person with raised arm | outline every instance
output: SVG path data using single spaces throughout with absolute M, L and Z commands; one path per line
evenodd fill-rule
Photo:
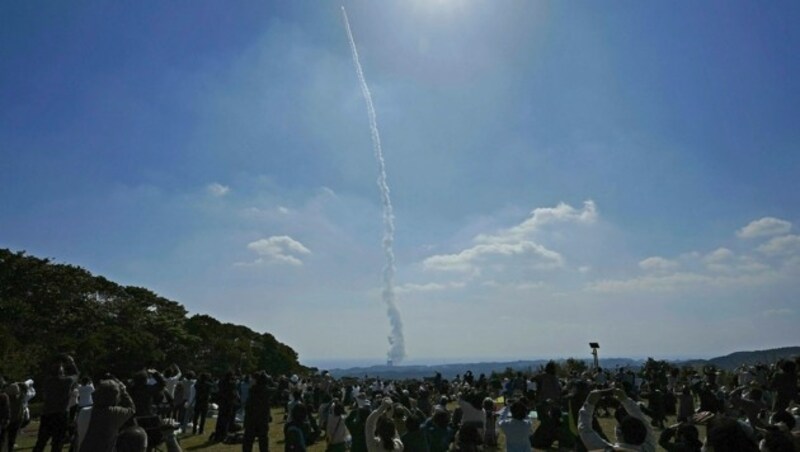
M 617 388 L 609 390 L 595 390 L 590 392 L 579 413 L 578 430 L 585 447 L 588 451 L 603 450 L 620 450 L 654 452 L 656 448 L 656 441 L 653 431 L 637 403 L 630 399 L 622 389 Z M 592 421 L 596 405 L 604 395 L 611 394 L 617 399 L 628 414 L 620 423 L 621 436 L 615 444 L 604 440 L 593 428 Z
M 83 452 L 113 452 L 120 428 L 133 417 L 136 411 L 133 400 L 127 392 L 125 385 L 117 380 L 107 379 L 100 381 L 94 393 L 94 403 L 91 409 L 90 420 L 84 437 L 80 439 L 79 450 Z
M 386 452 L 388 451 L 401 452 L 405 449 L 402 441 L 398 438 L 394 423 L 382 415 L 393 407 L 393 402 L 391 398 L 387 397 L 382 400 L 380 406 L 367 417 L 365 428 L 365 433 L 368 452 Z

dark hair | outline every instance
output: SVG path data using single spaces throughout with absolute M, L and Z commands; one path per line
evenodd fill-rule
M 144 452 L 147 447 L 147 434 L 144 429 L 138 426 L 134 426 L 123 429 L 119 434 L 116 443 L 116 452 Z
M 437 410 L 432 417 L 433 424 L 440 428 L 446 428 L 450 420 L 450 416 L 448 412 L 443 410 Z
M 511 415 L 513 419 L 522 420 L 526 418 L 528 414 L 528 409 L 526 405 L 519 401 L 515 401 L 510 407 Z
M 795 429 L 796 424 L 796 420 L 792 414 L 785 410 L 781 410 L 774 413 L 771 420 L 773 424 L 781 423 L 782 422 L 787 426 L 790 431 Z
M 148 373 L 144 370 L 143 370 L 136 372 L 133 376 L 133 380 L 134 384 L 142 386 L 146 385 L 148 378 Z
M 333 407 L 332 411 L 334 415 L 339 416 L 343 416 L 345 413 L 345 409 L 343 404 L 338 402 L 334 402 L 332 403 Z
M 714 451 L 747 452 L 755 452 L 759 450 L 757 445 L 751 441 L 735 419 L 722 417 L 712 419 L 707 429 L 707 444 L 713 447 Z
M 677 429 L 677 437 L 688 446 L 695 450 L 700 450 L 702 446 L 702 442 L 699 439 L 699 432 L 696 426 L 691 424 L 680 424 Z
M 631 416 L 626 416 L 620 423 L 620 428 L 624 442 L 634 445 L 640 445 L 644 443 L 648 433 L 645 424 L 638 418 Z
M 473 424 L 467 424 L 462 426 L 458 433 L 458 442 L 460 446 L 469 445 L 476 446 L 484 444 L 477 426 Z
M 794 452 L 795 448 L 792 439 L 786 434 L 776 429 L 774 430 L 770 430 L 765 433 L 764 438 L 766 449 L 771 452 Z
M 394 438 L 396 431 L 394 423 L 386 417 L 381 416 L 378 420 L 376 427 L 375 434 L 380 440 L 383 449 L 388 450 L 394 450 Z
M 301 402 L 297 402 L 293 407 L 291 411 L 291 415 L 292 421 L 298 423 L 302 423 L 306 421 L 308 414 L 307 407 Z
M 420 430 L 421 426 L 421 421 L 417 416 L 411 415 L 406 418 L 405 422 L 406 430 L 409 432 L 415 432 Z
M 545 372 L 548 374 L 554 375 L 556 371 L 556 366 L 555 362 L 551 360 L 545 365 Z

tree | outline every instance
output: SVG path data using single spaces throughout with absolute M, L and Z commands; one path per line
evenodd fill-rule
M 50 358 L 64 352 L 72 354 L 85 374 L 98 376 L 108 371 L 123 379 L 144 366 L 162 368 L 173 363 L 180 363 L 182 368 L 221 373 L 234 368 L 249 372 L 260 369 L 278 373 L 301 370 L 296 352 L 267 333 L 260 334 L 244 326 L 222 323 L 205 314 L 187 318 L 187 311 L 181 304 L 160 296 L 145 288 L 120 285 L 75 266 L 61 264 L 0 248 L 0 361 L 3 367 L 0 372 L 15 379 L 43 376 Z
M 562 369 L 566 375 L 576 374 L 580 374 L 588 370 L 588 366 L 586 362 L 582 360 L 571 357 L 564 362 Z

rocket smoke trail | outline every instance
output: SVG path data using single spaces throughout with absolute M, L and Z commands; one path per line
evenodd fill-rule
M 383 283 L 382 298 L 387 308 L 387 313 L 391 326 L 391 332 L 388 338 L 390 346 L 387 356 L 389 361 L 396 364 L 405 359 L 405 348 L 402 319 L 396 305 L 394 289 L 395 259 L 393 250 L 394 232 L 394 217 L 389 190 L 375 111 L 371 95 L 364 76 L 346 12 L 342 5 L 342 14 L 350 45 L 353 61 L 367 109 L 368 113 L 374 152 L 379 174 L 377 182 L 380 190 L 383 209 L 383 217 L 384 231 L 382 243 L 386 262 L 383 272 Z

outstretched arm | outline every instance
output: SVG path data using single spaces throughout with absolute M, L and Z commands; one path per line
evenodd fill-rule
M 629 415 L 638 419 L 643 423 L 647 431 L 647 435 L 643 446 L 648 448 L 642 450 L 656 450 L 656 441 L 652 427 L 637 403 L 628 397 L 626 393 L 621 389 L 614 389 L 614 395 L 620 402 L 628 414 Z
M 377 423 L 378 418 L 384 413 L 391 407 L 393 403 L 391 398 L 386 397 L 388 398 L 384 398 L 380 406 L 368 416 L 365 425 L 365 430 L 367 438 L 371 438 L 375 436 L 375 431 Z
M 592 427 L 592 423 L 595 407 L 605 392 L 595 390 L 590 392 L 579 413 L 578 424 L 578 431 L 581 439 L 587 450 L 604 450 L 613 446 L 603 439 Z

